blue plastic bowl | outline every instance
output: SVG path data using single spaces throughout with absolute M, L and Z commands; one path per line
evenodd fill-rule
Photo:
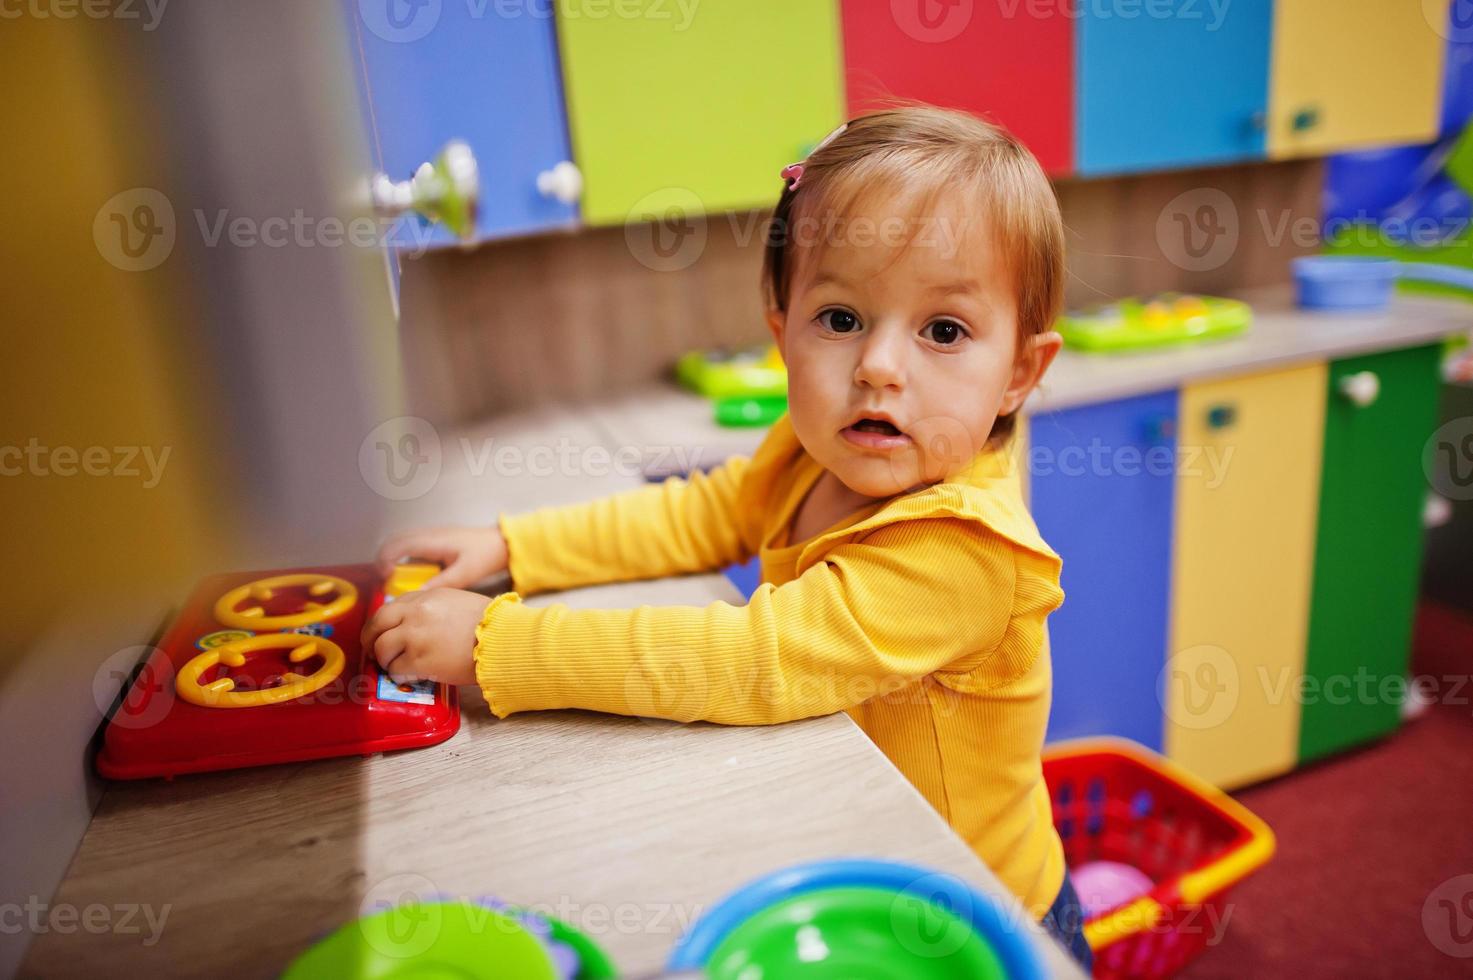
M 1389 304 L 1398 273 L 1399 264 L 1396 260 L 1374 257 L 1314 256 L 1295 259 L 1292 264 L 1297 290 L 1297 301 L 1300 308 L 1322 310 L 1367 310 L 1383 308 Z
M 1437 283 L 1473 290 L 1473 270 L 1433 263 L 1401 262 L 1388 258 L 1353 256 L 1309 256 L 1293 260 L 1292 268 L 1296 283 L 1298 305 L 1304 309 L 1350 311 L 1383 309 L 1389 305 L 1395 283 L 1400 279 Z

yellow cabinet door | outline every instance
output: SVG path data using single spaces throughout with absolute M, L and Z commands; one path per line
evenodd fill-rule
M 1161 677 L 1165 749 L 1169 757 L 1218 785 L 1231 787 L 1284 772 L 1297 764 L 1300 710 L 1297 698 L 1304 669 L 1323 437 L 1326 366 L 1319 364 L 1184 387 L 1181 397 L 1169 658 Z
M 1449 8 L 1445 0 L 1277 0 L 1274 7 L 1267 150 L 1272 158 L 1293 157 L 1373 145 L 1430 141 L 1437 135 Z

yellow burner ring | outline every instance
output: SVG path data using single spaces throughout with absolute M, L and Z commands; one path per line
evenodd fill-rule
M 256 580 L 230 590 L 220 597 L 214 608 L 214 617 L 224 626 L 261 631 L 292 629 L 331 619 L 344 614 L 356 604 L 359 592 L 352 583 L 335 576 L 306 573 L 293 573 Z M 301 612 L 286 615 L 266 616 L 260 604 L 239 611 L 235 608 L 249 598 L 263 603 L 274 595 L 276 589 L 306 585 L 310 595 L 320 598 L 334 592 L 337 597 L 326 603 L 309 602 Z
M 339 646 L 325 638 L 293 633 L 276 633 L 259 635 L 229 642 L 199 654 L 181 668 L 175 679 L 176 692 L 186 701 L 204 707 L 237 708 L 259 707 L 289 701 L 322 688 L 342 673 L 346 663 L 345 654 Z M 241 667 L 249 655 L 260 651 L 290 647 L 289 660 L 295 664 L 321 654 L 325 662 L 321 668 L 306 676 L 290 672 L 283 676 L 284 683 L 276 687 L 247 691 L 235 691 L 235 681 L 225 676 L 202 686 L 200 679 L 207 671 L 222 663 L 230 667 Z

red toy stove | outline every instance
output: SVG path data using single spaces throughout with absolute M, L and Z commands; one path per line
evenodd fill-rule
M 384 602 L 418 587 L 439 570 L 433 565 L 401 564 L 386 583 L 371 565 L 350 565 L 275 572 L 222 574 L 203 581 L 144 664 L 107 727 L 96 767 L 102 775 L 117 779 L 147 778 L 435 745 L 454 735 L 460 723 L 456 690 L 435 683 L 395 684 L 360 647 L 359 636 L 368 617 Z

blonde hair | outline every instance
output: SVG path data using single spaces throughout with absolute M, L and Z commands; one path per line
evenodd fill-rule
M 1018 349 L 1020 356 L 1032 337 L 1051 329 L 1063 307 L 1064 233 L 1056 196 L 1046 175 L 1031 152 L 1006 130 L 963 112 L 924 106 L 909 106 L 858 116 L 804 160 L 801 180 L 783 190 L 769 223 L 762 273 L 763 296 L 769 309 L 785 312 L 800 249 L 820 246 L 799 242 L 793 231 L 820 214 L 848 214 L 870 193 L 901 186 L 925 209 L 946 192 L 971 192 L 988 216 L 995 246 L 1012 281 L 1018 320 Z M 1012 417 L 1003 417 L 993 429 L 994 438 L 1012 431 Z

